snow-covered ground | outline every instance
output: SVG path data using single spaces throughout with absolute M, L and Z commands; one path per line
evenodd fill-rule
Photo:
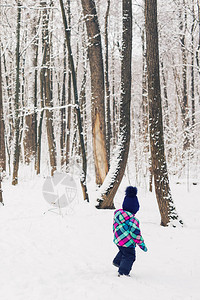
M 137 216 L 140 220 L 142 233 L 149 251 L 145 254 L 137 247 L 137 259 L 134 265 L 130 278 L 117 277 L 117 270 L 112 264 L 112 260 L 118 250 L 113 243 L 112 225 L 113 211 L 96 209 L 92 201 L 90 204 L 83 202 L 81 192 L 78 186 L 78 193 L 75 200 L 69 207 L 62 209 L 62 215 L 58 211 L 48 212 L 49 205 L 44 199 L 42 192 L 43 178 L 38 177 L 30 181 L 24 179 L 18 186 L 14 187 L 7 180 L 3 183 L 5 207 L 0 206 L 0 300 L 61 300 L 91 299 L 108 300 L 137 299 L 144 300 L 148 299 L 157 300 L 200 300 L 200 294 L 200 243 L 199 239 L 200 225 L 200 184 L 190 186 L 189 193 L 185 184 L 172 185 L 173 196 L 177 209 L 185 224 L 183 228 L 164 228 L 159 225 L 160 221 L 155 195 L 140 189 L 138 195 L 141 207 Z M 123 182 L 115 199 L 116 208 L 120 208 L 124 194 L 125 184 Z M 91 201 L 95 194 L 90 192 Z

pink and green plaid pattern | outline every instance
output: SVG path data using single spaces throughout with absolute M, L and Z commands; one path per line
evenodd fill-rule
M 141 234 L 139 226 L 139 220 L 131 213 L 130 212 L 120 209 L 115 211 L 114 216 L 113 226 L 114 238 L 114 243 L 119 246 L 129 247 L 132 246 L 136 246 L 136 243 L 143 251 L 147 251 L 147 249 Z

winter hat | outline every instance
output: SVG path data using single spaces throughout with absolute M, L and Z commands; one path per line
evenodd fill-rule
M 123 210 L 128 211 L 134 214 L 136 214 L 139 209 L 139 204 L 138 199 L 136 195 L 137 195 L 137 188 L 132 186 L 128 186 L 126 189 L 125 193 L 126 195 L 124 199 L 123 204 L 122 206 Z
M 128 196 L 132 197 L 137 195 L 137 188 L 132 186 L 128 186 L 125 191 L 126 195 L 127 196 Z

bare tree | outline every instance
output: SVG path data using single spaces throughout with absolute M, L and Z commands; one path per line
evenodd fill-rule
M 104 182 L 100 189 L 101 194 L 98 200 L 99 202 L 98 208 L 103 208 L 105 209 L 114 208 L 114 204 L 113 201 L 114 197 L 123 177 L 127 162 L 129 150 L 130 142 L 130 114 L 131 92 L 131 70 L 132 48 L 132 0 L 123 0 L 122 4 L 123 8 L 123 14 L 122 18 L 123 22 L 122 47 L 121 77 L 121 92 L 120 115 L 119 144 L 118 144 L 116 156 L 115 156 L 113 161 L 111 161 L 110 169 Z
M 3 199 L 1 186 L 2 178 L 2 171 L 6 171 L 6 159 L 5 142 L 5 127 L 4 123 L 3 106 L 3 102 L 2 85 L 2 79 L 1 62 L 1 48 L 0 50 L 0 203 L 3 203 Z
M 101 37 L 99 25 L 96 8 L 95 1 L 93 0 L 81 0 L 82 4 L 83 11 L 85 18 L 89 45 L 88 50 L 88 54 L 90 66 L 91 78 L 92 109 L 92 128 L 93 148 L 95 168 L 96 178 L 96 182 L 98 185 L 102 185 L 108 171 L 108 156 L 106 144 L 106 136 L 105 113 L 105 99 L 104 76 L 104 72 L 102 52 Z
M 61 111 L 61 125 L 60 140 L 61 158 L 61 165 L 63 166 L 65 161 L 64 154 L 65 145 L 66 137 L 66 108 L 64 107 L 66 103 L 66 77 L 67 73 L 66 64 L 67 66 L 66 59 L 66 45 L 64 42 L 63 48 L 64 52 L 63 65 L 63 76 L 62 87 L 61 106 L 62 106 Z
M 68 106 L 67 109 L 67 115 L 66 134 L 66 168 L 68 171 L 70 160 L 70 148 L 71 130 L 71 123 L 72 110 L 71 106 L 72 102 L 72 78 L 70 61 L 69 52 L 68 55 L 68 80 L 67 99 Z M 67 3 L 67 12 L 69 27 L 70 29 L 71 23 L 71 13 L 70 0 L 68 0 Z M 71 37 L 71 30 L 69 33 L 69 40 Z M 66 40 L 65 42 L 65 48 L 66 46 Z
M 38 68 L 37 70 L 38 64 L 38 44 L 39 34 L 38 29 L 40 21 L 40 14 L 37 19 L 37 14 L 33 15 L 33 19 L 28 13 L 28 18 L 30 25 L 30 34 L 31 44 L 30 51 L 28 54 L 30 57 L 30 66 L 29 64 L 30 71 L 30 78 L 31 78 L 29 86 L 29 94 L 28 94 L 30 101 L 29 105 L 31 105 L 34 107 L 33 112 L 26 115 L 25 118 L 25 127 L 24 144 L 24 148 L 25 162 L 28 163 L 34 158 L 36 158 L 37 133 L 37 98 L 38 86 L 37 82 Z M 27 62 L 29 63 L 29 58 Z
M 5 126 L 4 122 L 3 105 L 3 101 L 2 84 L 2 77 L 1 60 L 1 48 L 0 50 L 0 170 L 2 171 L 6 171 L 6 159 L 5 142 Z
M 48 28 L 49 20 L 49 13 L 47 9 L 45 8 L 43 12 L 43 27 L 44 35 L 43 40 L 44 46 L 46 53 L 46 57 L 43 68 L 45 68 L 45 71 L 43 79 L 44 81 L 44 93 L 45 97 L 46 115 L 46 121 L 47 135 L 49 150 L 50 159 L 51 171 L 51 175 L 53 175 L 56 169 L 57 162 L 56 161 L 56 148 L 54 135 L 53 124 L 53 110 L 50 109 L 53 107 L 52 95 L 51 82 L 50 55 L 50 51 L 51 47 L 50 42 L 50 37 Z M 46 0 L 42 2 L 43 6 L 47 6 Z
M 70 29 L 69 29 L 66 17 L 63 1 L 61 0 L 60 0 L 60 4 L 63 21 L 65 33 L 66 43 L 67 43 L 68 55 L 72 77 L 74 95 L 76 115 L 77 115 L 78 128 L 82 158 L 82 171 L 81 178 L 80 180 L 84 198 L 85 201 L 86 199 L 89 203 L 89 198 L 87 190 L 86 178 L 87 174 L 87 160 L 86 156 L 85 145 L 83 135 L 83 130 L 81 118 L 80 107 L 79 103 L 77 85 L 76 74 L 75 70 L 74 63 L 71 46 L 70 37 Z
M 191 93 L 192 111 L 192 142 L 194 146 L 195 140 L 195 135 L 194 131 L 195 127 L 195 80 L 194 63 L 194 56 L 195 58 L 194 51 L 194 37 L 195 21 L 195 13 L 194 0 L 192 0 L 192 11 L 191 9 L 192 14 L 192 18 L 191 35 Z
M 161 98 L 160 84 L 159 61 L 158 36 L 157 19 L 157 0 L 145 0 L 145 14 L 146 36 L 147 58 L 148 89 L 149 111 L 150 144 L 152 161 L 152 169 L 154 177 L 155 191 L 158 204 L 161 216 L 161 225 L 166 226 L 173 220 L 177 220 L 181 223 L 178 216 L 173 202 L 169 184 L 168 174 L 164 148 L 163 127 L 162 115 Z
M 110 98 L 110 93 L 109 74 L 109 59 L 108 40 L 109 42 L 108 35 L 108 24 L 110 8 L 110 0 L 107 0 L 107 7 L 105 19 L 105 88 L 106 96 L 105 100 L 106 106 L 106 143 L 107 147 L 108 163 L 110 163 L 110 149 L 111 131 L 111 121 Z
M 15 100 L 15 143 L 14 148 L 13 169 L 13 173 L 12 184 L 14 185 L 18 184 L 18 173 L 19 167 L 20 147 L 19 143 L 20 131 L 20 126 L 19 109 L 19 105 L 20 85 L 20 35 L 21 9 L 21 0 L 17 1 L 17 13 L 18 11 L 17 18 L 17 24 L 16 37 L 17 41 L 16 48 L 16 79 Z
M 200 56 L 199 58 L 200 52 L 200 1 L 198 0 L 197 0 L 197 4 L 198 16 L 198 20 L 199 32 L 198 45 L 196 51 L 196 56 L 195 54 L 196 58 L 196 61 L 198 69 L 199 77 L 200 75 Z
M 189 147 L 189 115 L 188 98 L 187 77 L 187 56 L 186 41 L 187 21 L 187 16 L 186 5 L 185 0 L 183 0 L 183 2 L 179 10 L 180 18 L 180 22 L 179 26 L 180 32 L 180 41 L 182 57 L 182 76 L 183 88 L 182 86 L 183 98 L 181 102 L 180 101 L 182 116 L 183 127 L 184 137 L 183 146 L 183 150 L 187 150 Z

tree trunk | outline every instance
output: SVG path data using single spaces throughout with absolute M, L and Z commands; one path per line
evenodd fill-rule
M 34 113 L 26 115 L 25 118 L 25 126 L 24 147 L 25 162 L 29 164 L 31 160 L 36 157 L 37 132 L 37 76 L 38 70 L 37 72 L 38 58 L 38 32 L 37 34 L 38 27 L 40 20 L 40 16 L 37 22 L 37 19 L 35 15 L 34 17 L 28 20 L 33 23 L 31 23 L 31 33 L 30 38 L 33 39 L 33 40 L 30 47 L 31 53 L 30 52 L 31 57 L 30 62 L 31 62 L 30 69 L 34 71 L 29 72 L 31 77 L 29 90 L 30 90 L 29 98 L 32 99 L 32 103 L 34 106 Z
M 12 184 L 14 185 L 18 184 L 18 175 L 19 165 L 20 147 L 19 143 L 20 131 L 20 127 L 19 108 L 19 104 L 20 84 L 20 35 L 20 31 L 21 11 L 21 3 L 19 0 L 17 3 L 18 7 L 17 12 L 18 10 L 17 21 L 17 28 L 16 33 L 17 37 L 16 54 L 16 81 L 15 100 L 15 142 L 14 149 L 13 168 L 13 173 Z
M 164 101 L 165 99 L 164 104 L 164 113 L 165 117 L 166 129 L 170 128 L 169 127 L 169 109 L 168 100 L 167 85 L 165 73 L 164 68 L 164 64 L 162 59 L 160 64 L 161 66 L 161 71 L 163 83 L 163 87 Z
M 183 93 L 183 99 L 181 104 L 182 118 L 184 132 L 184 136 L 183 149 L 184 151 L 188 149 L 189 149 L 189 110 L 188 103 L 187 74 L 187 60 L 186 45 L 186 41 L 187 21 L 187 17 L 185 0 L 183 0 L 183 9 L 181 6 L 180 11 L 180 24 L 179 26 L 181 34 L 180 35 L 180 40 L 182 56 L 182 73 L 183 89 L 182 87 Z M 184 17 L 183 19 L 182 12 L 182 8 L 184 11 Z M 184 24 L 183 22 L 184 19 Z
M 195 141 L 195 83 L 194 66 L 194 34 L 195 22 L 196 22 L 195 18 L 194 1 L 194 0 L 192 2 L 192 19 L 191 36 L 191 93 L 192 111 L 192 142 L 194 147 Z
M 87 65 L 88 53 L 86 43 L 85 36 L 84 34 L 82 46 L 83 52 L 83 59 L 82 57 L 83 65 L 83 76 L 81 85 L 80 96 L 79 95 L 80 101 L 80 107 L 82 119 L 83 129 L 85 141 L 86 155 L 87 153 L 87 119 L 86 94 L 87 73 Z
M 74 62 L 72 52 L 70 38 L 70 29 L 69 29 L 65 13 L 63 1 L 61 0 L 60 0 L 60 4 L 63 21 L 65 32 L 65 36 L 68 50 L 68 54 L 71 71 L 72 77 L 74 96 L 75 104 L 75 108 L 77 116 L 78 127 L 80 143 L 82 158 L 82 171 L 81 178 L 80 180 L 83 193 L 84 200 L 87 200 L 89 203 L 89 198 L 87 190 L 86 178 L 87 174 L 87 160 L 86 156 L 84 140 L 83 135 L 83 129 L 81 120 L 80 107 L 79 103 L 77 86 L 76 75 L 74 64 Z
M 4 121 L 3 106 L 3 102 L 2 83 L 2 78 L 1 59 L 1 47 L 0 49 L 0 203 L 4 204 L 3 203 L 2 186 L 1 188 L 2 180 L 2 172 L 6 171 L 6 159 L 5 142 L 5 126 Z
M 144 152 L 147 153 L 149 152 L 149 139 L 148 116 L 148 108 L 147 89 L 147 75 L 146 56 L 145 38 L 145 34 L 143 29 L 141 37 L 142 41 L 142 113 L 143 111 L 142 118 L 142 125 L 143 129 L 142 132 L 144 144 Z
M 4 205 L 3 202 L 3 198 L 2 191 L 3 193 L 2 188 L 2 173 L 0 169 L 0 203 Z
M 33 61 L 34 71 L 34 111 L 33 124 L 35 132 L 34 136 L 35 138 L 35 169 L 36 171 L 37 157 L 37 143 L 38 135 L 37 137 L 38 129 L 38 121 L 37 119 L 38 115 L 37 111 L 38 105 L 37 92 L 38 94 L 38 68 L 37 70 L 38 62 L 38 58 L 39 44 L 39 40 L 38 42 L 39 37 L 38 36 L 34 44 L 35 56 Z M 37 28 L 38 30 L 40 22 L 41 16 L 41 15 L 40 14 L 38 21 Z M 36 33 L 36 30 L 35 31 Z
M 160 84 L 159 61 L 158 39 L 157 18 L 157 0 L 145 0 L 145 16 L 146 34 L 147 56 L 148 91 L 149 109 L 149 121 L 150 139 L 150 143 L 152 162 L 152 169 L 154 177 L 155 191 L 158 204 L 161 216 L 161 225 L 166 226 L 173 220 L 179 220 L 178 216 L 175 209 L 172 198 L 169 183 L 166 160 L 164 150 L 163 127 L 161 101 Z
M 67 102 L 68 104 L 67 111 L 66 138 L 66 168 L 67 172 L 69 170 L 70 156 L 70 149 L 71 131 L 71 122 L 72 110 L 71 106 L 72 102 L 72 77 L 71 70 L 69 52 L 68 54 L 68 81 L 67 98 Z M 70 29 L 71 23 L 71 13 L 70 0 L 68 0 L 67 3 L 67 12 L 69 27 Z M 69 33 L 69 39 L 71 39 L 71 30 Z
M 3 105 L 3 101 L 2 84 L 2 77 L 1 60 L 1 49 L 0 51 L 0 174 L 2 171 L 6 171 L 6 159 L 5 142 L 5 126 L 4 122 Z
M 72 98 L 72 90 L 71 92 L 72 86 L 72 80 L 70 68 L 70 63 L 67 65 L 69 66 L 68 77 L 68 95 L 67 100 L 68 98 L 67 118 L 66 141 L 66 168 L 68 171 L 70 159 L 70 148 L 71 130 L 71 120 L 72 110 L 71 106 Z
M 9 131 L 6 137 L 6 147 L 8 160 L 9 176 L 11 173 L 11 144 L 13 139 L 14 127 L 14 121 L 12 107 L 12 92 L 10 80 L 7 70 L 7 64 L 6 60 L 5 53 L 3 50 L 3 45 L 2 48 L 3 56 L 2 54 L 4 68 L 5 78 L 7 95 L 8 99 L 9 115 Z
M 53 107 L 52 98 L 51 80 L 50 59 L 50 40 L 48 27 L 49 19 L 49 13 L 46 8 L 45 8 L 43 12 L 43 43 L 46 54 L 43 68 L 45 68 L 44 73 L 44 91 L 45 99 L 46 115 L 46 121 L 47 135 L 49 151 L 51 170 L 51 176 L 53 176 L 54 172 L 55 172 L 57 163 L 56 160 L 56 148 L 54 135 L 53 124 L 53 110 L 50 109 Z M 42 1 L 42 5 L 45 7 L 47 5 L 46 1 Z
M 110 0 L 107 0 L 107 7 L 105 19 L 105 88 L 106 96 L 105 100 L 106 106 L 106 141 L 108 160 L 108 167 L 110 163 L 110 150 L 111 132 L 111 118 L 110 113 L 111 115 L 110 108 L 110 93 L 109 74 L 109 62 L 108 43 L 108 22 L 110 7 Z
M 105 114 L 105 105 L 104 100 L 105 96 L 104 81 L 104 73 L 102 51 L 100 30 L 98 21 L 96 8 L 94 0 L 81 0 L 83 9 L 83 13 L 85 17 L 88 39 L 89 44 L 88 51 L 90 67 L 91 77 L 91 83 L 92 105 L 92 128 L 93 148 L 95 168 L 96 177 L 96 181 L 97 185 L 102 185 L 108 171 L 108 157 L 106 143 L 106 137 Z
M 198 68 L 199 78 L 200 80 L 200 1 L 198 0 L 197 0 L 197 4 L 198 16 L 198 25 L 199 33 L 198 44 L 196 52 L 196 63 Z
M 45 82 L 44 75 L 45 73 L 44 66 L 46 59 L 46 49 L 45 47 L 43 53 L 43 57 L 42 64 L 40 74 L 40 89 L 41 107 L 41 112 L 38 126 L 37 139 L 36 159 L 36 171 L 37 175 L 40 174 L 41 164 L 41 148 L 42 130 L 44 114 L 44 80 Z
M 115 69 L 114 64 L 115 66 L 114 55 L 114 46 L 113 44 L 112 59 L 112 123 L 111 121 L 112 127 L 112 146 L 114 147 L 116 145 L 117 141 L 117 123 L 116 119 L 117 113 L 117 107 L 115 91 Z
M 65 162 L 66 161 L 64 156 L 65 150 L 66 132 L 66 108 L 64 107 L 66 104 L 66 77 L 67 73 L 66 64 L 66 44 L 64 43 L 64 59 L 63 63 L 64 67 L 63 72 L 62 92 L 61 101 L 61 107 L 62 105 L 61 112 L 61 127 L 60 140 L 61 158 L 61 166 L 63 166 Z
M 117 148 L 117 154 L 111 163 L 110 169 L 103 184 L 100 188 L 100 196 L 98 200 L 99 204 L 97 207 L 100 208 L 109 209 L 114 208 L 113 200 L 124 174 L 127 162 L 129 150 L 130 142 L 130 114 L 131 92 L 131 69 L 132 47 L 132 0 L 123 0 L 123 24 L 122 47 L 122 52 L 121 75 L 121 92 L 120 115 L 120 123 L 119 142 Z

